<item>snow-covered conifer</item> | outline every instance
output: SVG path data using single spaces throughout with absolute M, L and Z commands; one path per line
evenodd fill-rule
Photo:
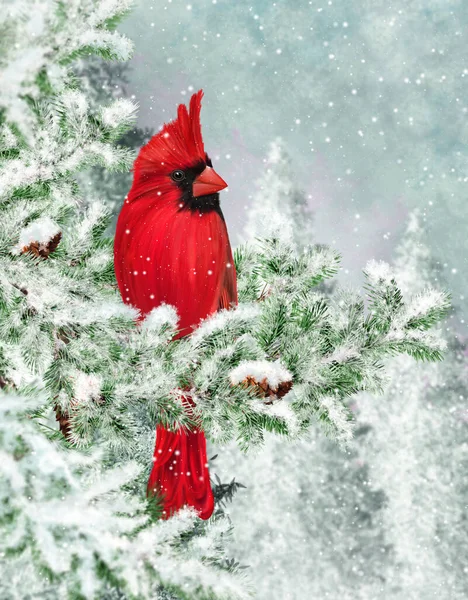
M 387 498 L 381 516 L 387 542 L 392 548 L 393 556 L 391 579 L 385 597 L 398 599 L 439 597 L 445 600 L 462 600 L 468 593 L 465 561 L 461 558 L 468 552 L 466 514 L 466 471 L 468 463 L 468 429 L 466 420 L 467 368 L 466 349 L 451 326 L 445 333 L 449 345 L 445 362 L 419 365 L 414 369 L 404 357 L 398 357 L 389 367 L 390 384 L 382 400 L 377 403 L 367 395 L 358 398 L 359 420 L 370 429 L 363 451 L 363 457 L 369 465 L 369 477 L 373 488 L 382 490 Z M 421 215 L 414 211 L 410 216 L 406 233 L 398 249 L 395 265 L 396 275 L 406 293 L 418 294 L 428 286 L 441 281 L 441 269 L 432 258 L 425 242 L 425 234 Z
M 382 597 L 382 579 L 389 573 L 387 568 L 389 548 L 380 522 L 385 496 L 381 490 L 370 488 L 368 468 L 357 448 L 343 449 L 316 430 L 311 430 L 307 436 L 297 441 L 281 441 L 271 434 L 267 436 L 264 446 L 255 454 L 243 455 L 232 446 L 219 448 L 218 470 L 224 476 L 233 472 L 245 485 L 228 511 L 233 524 L 233 535 L 227 548 L 236 556 L 242 556 L 242 564 L 250 567 L 247 571 L 260 598 L 299 600 L 306 598 L 328 598 L 332 600 L 365 600 Z M 356 445 L 365 433 L 358 428 L 355 434 Z
M 209 592 L 220 598 L 248 598 L 244 583 L 226 569 L 215 568 L 224 560 L 222 541 L 230 526 L 226 519 L 216 518 L 200 531 L 197 525 L 198 518 L 194 511 L 185 508 L 169 521 L 153 522 L 145 502 L 130 491 L 141 467 L 131 460 L 115 468 L 106 468 L 98 449 L 89 455 L 72 450 L 65 451 L 59 444 L 48 439 L 31 417 L 45 400 L 39 395 L 34 398 L 2 393 L 0 397 L 0 454 L 2 465 L 2 478 L 0 482 L 0 593 L 2 598 L 15 599 L 44 598 L 48 599 L 76 597 L 89 599 L 106 598 L 109 590 L 120 589 L 127 599 L 158 597 L 158 590 L 172 590 L 177 598 L 205 598 Z
M 313 243 L 312 216 L 304 192 L 297 186 L 292 168 L 291 161 L 282 139 L 278 138 L 271 143 L 267 157 L 264 161 L 266 168 L 256 183 L 257 189 L 249 206 L 246 225 L 242 236 L 247 240 L 276 236 L 300 248 Z

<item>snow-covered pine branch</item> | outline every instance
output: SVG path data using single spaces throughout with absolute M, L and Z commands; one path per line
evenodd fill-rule
M 243 291 L 238 308 L 220 312 L 205 320 L 191 336 L 172 343 L 171 338 L 176 329 L 175 313 L 164 306 L 153 310 L 144 326 L 128 330 L 119 342 L 119 360 L 108 361 L 103 386 L 108 395 L 103 403 L 74 403 L 72 390 L 68 400 L 74 441 L 89 444 L 94 427 L 106 429 L 105 437 L 115 445 L 141 451 L 141 442 L 128 436 L 129 431 L 144 428 L 150 431 L 156 421 L 175 426 L 200 420 L 211 439 L 223 442 L 236 437 L 244 448 L 261 442 L 265 429 L 295 436 L 316 419 L 330 435 L 344 442 L 352 436 L 351 417 L 347 407 L 350 398 L 359 391 L 381 392 L 385 382 L 383 363 L 388 356 L 403 352 L 420 359 L 433 360 L 440 358 L 445 344 L 437 335 L 427 330 L 427 319 L 432 320 L 435 309 L 441 316 L 448 306 L 446 294 L 430 292 L 405 304 L 393 279 L 375 276 L 370 271 L 368 287 L 371 311 L 366 313 L 363 297 L 342 291 L 329 298 L 313 288 L 338 269 L 337 255 L 321 247 L 311 248 L 299 256 L 278 241 L 269 240 L 260 248 L 238 251 L 237 258 L 240 287 Z M 190 413 L 186 412 L 182 398 L 188 392 L 195 404 Z M 408 311 L 415 303 L 419 306 L 419 321 L 408 317 Z M 109 423 L 126 421 L 126 427 L 111 429 Z M 74 352 L 73 339 L 67 351 Z
M 432 326 L 442 319 L 450 306 L 449 297 L 446 293 L 429 287 L 411 297 L 409 302 L 405 304 L 390 266 L 382 262 L 370 261 L 364 270 L 367 280 L 367 289 L 370 301 L 371 316 L 370 321 L 375 329 L 386 335 L 382 340 L 384 348 L 395 353 L 404 352 L 422 360 L 440 360 L 447 343 L 439 336 L 435 335 L 428 331 Z M 419 345 L 423 340 L 423 346 Z
M 396 352 L 405 352 L 417 358 L 429 360 L 439 359 L 445 346 L 444 341 L 426 329 L 436 311 L 440 317 L 448 307 L 448 297 L 443 293 L 431 291 L 409 302 L 409 308 L 418 302 L 420 320 L 408 319 L 408 310 L 393 279 L 374 277 L 368 272 L 368 291 L 371 304 L 369 314 L 365 310 L 363 298 L 358 295 L 339 293 L 330 298 L 312 289 L 337 270 L 338 258 L 335 253 L 322 247 L 313 247 L 298 255 L 289 247 L 276 240 L 265 241 L 261 248 L 238 251 L 236 257 L 239 278 L 241 318 L 234 339 L 230 340 L 227 333 L 233 334 L 236 310 L 225 312 L 226 328 L 219 327 L 223 312 L 204 322 L 193 337 L 179 342 L 179 349 L 189 344 L 194 370 L 194 391 L 205 428 L 220 442 L 236 436 L 245 446 L 262 439 L 262 429 L 273 429 L 284 434 L 288 429 L 285 420 L 267 413 L 259 417 L 246 410 L 255 392 L 251 387 L 239 385 L 232 388 L 229 383 L 244 361 L 277 361 L 292 374 L 292 389 L 280 402 L 288 402 L 301 426 L 306 428 L 312 418 L 317 418 L 336 438 L 349 439 L 352 430 L 344 416 L 348 399 L 359 390 L 381 391 L 383 384 L 383 359 Z M 243 305 L 247 300 L 247 305 L 255 308 L 247 321 Z M 261 375 L 254 370 L 259 382 L 268 375 L 269 367 Z M 212 321 L 218 324 L 214 335 Z
M 132 6 L 132 0 L 107 0 L 101 3 L 90 0 L 68 0 L 64 3 L 51 0 L 19 0 L 4 6 L 0 18 L 0 79 L 3 83 L 0 95 L 0 105 L 6 112 L 6 119 L 20 128 L 22 135 L 30 139 L 34 118 L 28 108 L 31 104 L 41 100 L 45 95 L 49 97 L 63 90 L 70 82 L 69 62 L 80 55 L 96 54 L 106 59 L 129 60 L 134 46 L 130 40 L 115 30 L 116 25 Z
M 105 597 L 105 590 L 117 584 L 132 598 L 152 598 L 162 583 L 176 593 L 189 594 L 191 598 L 206 598 L 206 592 L 221 598 L 247 598 L 244 584 L 227 570 L 216 567 L 223 560 L 222 539 L 228 532 L 230 525 L 226 518 L 215 518 L 202 535 L 194 535 L 198 518 L 194 511 L 185 509 L 169 521 L 152 522 L 145 502 L 130 491 L 137 484 L 141 468 L 132 460 L 114 468 L 103 468 L 105 462 L 97 447 L 89 456 L 70 450 L 66 451 L 56 442 L 49 441 L 30 415 L 44 402 L 44 397 L 20 397 L 0 392 L 0 454 L 3 475 L 0 484 L 0 592 L 2 598 L 42 597 L 47 598 L 83 597 L 88 600 Z

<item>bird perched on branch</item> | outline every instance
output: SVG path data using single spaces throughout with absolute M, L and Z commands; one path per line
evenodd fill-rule
M 201 99 L 204 92 L 200 91 L 191 97 L 189 111 L 185 105 L 179 105 L 177 119 L 169 123 L 142 148 L 134 164 L 134 181 L 119 216 L 115 238 L 114 259 L 116 276 L 123 301 L 138 308 L 143 318 L 154 308 L 163 303 L 172 305 L 177 309 L 179 320 L 177 337 L 189 335 L 202 319 L 219 310 L 237 304 L 236 274 L 227 229 L 220 206 L 219 192 L 228 186 L 214 169 L 203 143 L 200 121 Z M 203 520 L 211 516 L 214 506 L 207 461 L 205 434 L 199 429 L 170 431 L 157 425 L 154 464 L 148 483 L 148 495 L 161 495 L 163 499 L 163 516 L 167 518 L 184 505 L 194 506 Z

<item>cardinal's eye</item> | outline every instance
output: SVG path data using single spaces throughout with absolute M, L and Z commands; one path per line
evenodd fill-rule
M 171 175 L 172 179 L 177 182 L 179 182 L 185 179 L 186 175 L 185 175 L 184 171 L 180 170 L 176 170 L 171 173 Z

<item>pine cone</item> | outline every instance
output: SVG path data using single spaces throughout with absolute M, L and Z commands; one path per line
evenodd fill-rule
M 241 383 L 246 387 L 253 387 L 256 389 L 256 393 L 259 397 L 267 399 L 264 403 L 271 404 L 275 398 L 281 398 L 287 394 L 292 388 L 292 381 L 285 381 L 280 383 L 277 388 L 270 387 L 266 377 L 259 382 L 252 376 L 247 376 Z
M 59 405 L 55 405 L 54 409 L 56 415 L 56 419 L 59 423 L 59 428 L 64 437 L 69 441 L 71 437 L 71 427 L 70 420 L 71 416 L 69 412 L 63 412 Z M 103 405 L 105 402 L 105 398 L 100 394 L 99 397 L 95 398 L 94 402 L 99 405 Z M 79 402 L 76 400 L 71 400 L 71 409 L 73 412 L 73 407 L 77 406 Z
M 11 388 L 15 387 L 14 386 L 13 382 L 10 380 L 1 375 L 0 376 L 0 389 Z
M 62 233 L 58 232 L 55 236 L 46 242 L 41 242 L 35 241 L 30 243 L 29 245 L 22 248 L 22 254 L 30 252 L 35 256 L 47 259 L 51 253 L 55 251 L 59 244 L 62 237 Z
M 55 405 L 56 420 L 59 422 L 60 431 L 68 441 L 71 433 L 70 418 L 68 414 L 61 411 L 61 408 L 57 405 Z

